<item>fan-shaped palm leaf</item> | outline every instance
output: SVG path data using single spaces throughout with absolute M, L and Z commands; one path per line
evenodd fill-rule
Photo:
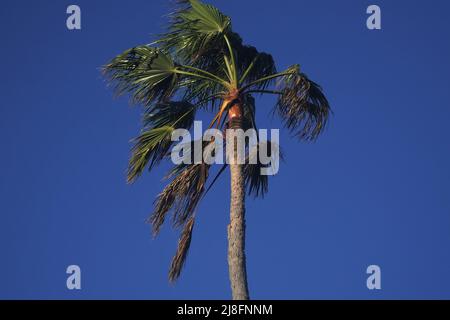
M 270 54 L 263 52 L 259 52 L 255 47 L 243 45 L 241 41 L 240 45 L 235 45 L 240 76 L 240 80 L 239 81 L 241 85 L 245 85 L 257 80 L 277 73 L 276 67 L 273 58 Z M 255 86 L 255 88 L 261 90 L 267 88 L 272 83 L 272 79 L 267 81 L 262 82 Z
M 330 113 L 330 106 L 320 87 L 301 72 L 298 64 L 278 73 L 272 56 L 244 43 L 240 35 L 232 30 L 231 19 L 216 8 L 197 0 L 180 0 L 178 10 L 172 14 L 167 32 L 150 45 L 142 45 L 123 52 L 104 67 L 104 72 L 119 94 L 130 94 L 133 103 L 144 105 L 143 128 L 140 135 L 135 139 L 128 170 L 128 181 L 132 182 L 147 168 L 151 169 L 166 157 L 172 145 L 171 136 L 174 130 L 179 128 L 190 129 L 198 109 L 215 111 L 210 126 L 245 129 L 257 129 L 254 93 L 278 95 L 278 100 L 274 109 L 289 130 L 302 139 L 313 140 L 323 131 Z M 205 192 L 210 167 L 204 162 L 191 164 L 181 164 L 174 167 L 167 178 L 171 180 L 158 197 L 154 204 L 154 210 L 150 219 L 154 236 L 158 234 L 169 212 L 173 212 L 172 221 L 173 226 L 182 230 L 176 254 L 172 261 L 169 274 L 170 281 L 174 281 L 179 277 L 191 242 L 196 210 L 199 202 L 229 165 L 223 165 Z M 235 238 L 244 243 L 243 234 L 236 231 L 244 227 L 245 210 L 243 200 L 246 193 L 256 196 L 263 196 L 268 190 L 268 176 L 260 173 L 270 165 L 262 163 L 259 153 L 264 148 L 270 158 L 273 145 L 271 141 L 258 141 L 256 148 L 246 148 L 246 162 L 242 169 L 231 165 L 232 192 L 231 221 L 236 227 L 230 228 L 229 239 Z M 238 246 L 232 247 L 230 240 L 231 264 L 240 275 L 240 281 L 233 278 L 233 297 L 248 298 L 245 271 L 244 251 Z M 191 141 L 189 147 L 182 150 L 191 154 L 191 159 L 198 159 L 195 148 L 199 141 Z M 211 142 L 202 142 L 203 149 L 207 145 Z M 175 96 L 179 101 L 171 101 Z
M 170 56 L 159 49 L 144 45 L 130 49 L 119 55 L 104 67 L 104 73 L 110 80 L 115 87 L 117 94 L 121 95 L 125 93 L 131 93 L 133 103 L 148 105 L 156 101 L 160 101 L 165 100 L 173 94 L 177 85 L 178 76 L 175 69 L 175 65 Z

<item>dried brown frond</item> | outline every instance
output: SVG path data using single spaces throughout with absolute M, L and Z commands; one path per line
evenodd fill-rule
M 306 75 L 298 73 L 289 76 L 285 78 L 284 87 L 277 104 L 277 109 L 278 113 L 284 121 L 287 128 L 301 139 L 308 140 L 315 140 L 323 130 L 327 122 L 330 111 L 330 106 L 319 85 L 308 79 Z
M 182 233 L 178 243 L 177 251 L 175 255 L 172 260 L 169 272 L 169 281 L 172 282 L 176 281 L 179 277 L 187 256 L 188 251 L 191 243 L 193 227 L 194 227 L 195 218 L 196 217 L 192 216 L 185 225 Z

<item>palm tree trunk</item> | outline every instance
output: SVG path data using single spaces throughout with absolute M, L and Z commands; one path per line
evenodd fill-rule
M 245 245 L 245 188 L 243 170 L 243 165 L 236 163 L 230 163 L 231 189 L 230 214 L 230 223 L 228 227 L 228 256 L 229 274 L 231 285 L 233 300 L 249 300 L 246 268 Z M 234 119 L 230 121 L 239 125 L 232 125 L 233 130 L 240 126 L 241 121 L 233 121 Z

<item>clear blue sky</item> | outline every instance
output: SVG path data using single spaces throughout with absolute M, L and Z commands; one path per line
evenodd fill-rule
M 426 1 L 333 1 L 256 0 L 236 1 L 210 1 L 232 17 L 234 29 L 241 34 L 246 42 L 273 54 L 280 69 L 297 62 L 307 74 L 322 85 L 333 107 L 334 113 L 326 132 L 315 144 L 299 143 L 283 131 L 280 143 L 287 156 L 278 175 L 270 180 L 270 194 L 263 200 L 247 199 L 247 250 L 249 282 L 252 297 L 257 299 L 364 298 L 450 298 L 450 108 L 450 28 L 448 22 L 450 3 L 444 0 Z M 127 98 L 113 99 L 99 72 L 99 67 L 115 55 L 132 46 L 150 42 L 162 29 L 171 6 L 164 0 L 131 0 L 123 2 L 101 0 L 51 1 L 2 1 L 0 12 L 1 59 L 2 67 L 0 119 L 1 168 L 0 189 L 0 298 L 59 298 L 226 299 L 230 297 L 226 256 L 226 226 L 228 221 L 229 177 L 225 175 L 201 205 L 190 253 L 181 280 L 174 286 L 167 283 L 168 266 L 176 247 L 178 234 L 166 225 L 159 238 L 152 241 L 149 226 L 143 222 L 151 211 L 154 198 L 164 185 L 161 180 L 167 166 L 146 175 L 131 187 L 124 182 L 131 138 L 138 134 L 140 109 L 129 107 Z M 75 3 L 82 9 L 82 31 L 67 31 L 65 23 L 67 5 Z M 257 101 L 259 127 L 278 128 L 281 124 L 270 116 L 271 99 Z M 382 31 L 369 31 L 366 27 L 366 7 L 376 3 L 382 8 Z M 374 292 L 366 288 L 366 267 L 373 263 L 382 268 L 382 290 Z M 82 291 L 66 290 L 66 266 L 76 264 L 82 268 Z

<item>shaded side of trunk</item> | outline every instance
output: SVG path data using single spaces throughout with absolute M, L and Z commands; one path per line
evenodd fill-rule
M 249 300 L 246 267 L 245 244 L 245 189 L 243 169 L 243 165 L 230 163 L 231 189 L 230 214 L 230 223 L 228 227 L 228 256 L 229 274 L 231 285 L 233 300 Z M 236 129 L 237 125 L 231 127 Z

